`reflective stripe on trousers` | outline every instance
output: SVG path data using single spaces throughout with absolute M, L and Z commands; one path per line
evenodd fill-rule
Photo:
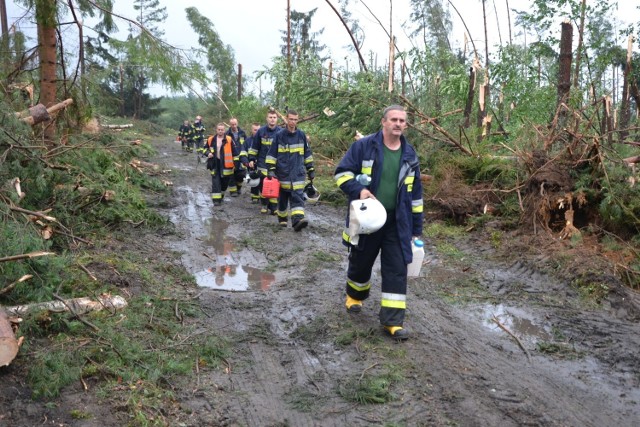
M 402 252 L 396 226 L 395 213 L 389 212 L 387 221 L 381 229 L 361 239 L 362 244 L 357 247 L 351 246 L 347 276 L 347 294 L 355 299 L 362 300 L 367 299 L 370 293 L 372 268 L 377 257 L 380 253 L 381 269 L 381 305 L 379 316 L 381 324 L 388 326 L 399 326 L 403 325 L 406 307 L 407 275 L 407 269 Z

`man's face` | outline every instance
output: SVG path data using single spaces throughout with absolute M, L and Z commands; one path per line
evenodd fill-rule
M 288 114 L 287 117 L 287 127 L 289 131 L 293 131 L 297 128 L 297 123 L 299 119 L 297 114 Z
M 277 115 L 274 113 L 269 113 L 267 116 L 267 123 L 270 128 L 272 128 L 276 126 L 277 122 Z
M 406 117 L 407 115 L 405 111 L 396 110 L 388 111 L 386 117 L 382 119 L 381 124 L 382 122 L 383 131 L 386 135 L 401 136 L 404 130 L 407 126 L 406 121 Z
M 238 121 L 235 119 L 231 119 L 230 122 L 230 126 L 231 128 L 234 132 L 237 131 L 238 127 Z
M 224 126 L 220 125 L 221 126 L 217 126 L 216 131 L 217 136 L 221 136 L 220 137 L 224 136 L 225 130 Z
M 251 131 L 252 135 L 252 136 L 256 134 L 259 128 L 259 126 L 257 125 L 252 125 Z

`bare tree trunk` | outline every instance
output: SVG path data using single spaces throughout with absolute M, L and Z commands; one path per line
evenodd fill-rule
M 361 70 L 367 72 L 367 67 L 358 45 L 353 34 L 344 20 L 338 11 L 329 0 L 325 0 L 326 2 L 332 9 L 336 14 L 349 34 L 350 38 L 351 38 L 352 44 L 358 55 L 360 62 Z
M 579 83 L 580 66 L 582 53 L 582 49 L 584 28 L 586 8 L 586 0 L 582 0 L 581 11 L 581 16 L 580 21 L 578 45 L 576 53 L 576 57 L 574 75 L 573 86 L 577 88 Z
M 237 98 L 239 102 L 242 98 L 243 93 L 242 92 L 242 64 L 238 64 L 238 72 L 237 91 L 238 92 L 237 97 Z
M 632 78 L 631 70 L 632 66 L 631 62 L 633 43 L 633 37 L 631 34 L 628 39 L 628 44 L 625 68 L 623 74 L 623 91 L 620 106 L 619 141 L 624 141 L 628 135 L 628 130 L 630 119 L 630 104 L 629 100 L 630 84 L 630 78 Z
M 8 35 L 8 22 L 7 15 L 6 4 L 5 0 L 0 0 L 0 19 L 2 34 L 3 37 Z
M 40 66 L 40 103 L 48 107 L 56 103 L 57 64 L 56 60 L 57 48 L 56 26 L 57 24 L 57 8 L 55 0 L 36 0 L 36 14 L 39 44 Z M 55 135 L 55 127 L 52 123 L 44 127 L 44 135 L 45 141 L 50 144 L 53 142 Z
M 393 92 L 394 68 L 394 40 L 392 24 L 393 8 L 393 2 L 394 1 L 390 0 L 389 25 L 389 61 L 388 84 L 388 91 L 389 93 Z
M 121 62 L 119 65 L 119 73 L 120 79 L 119 83 L 120 99 L 120 116 L 123 117 L 125 116 L 125 110 L 124 89 L 124 72 L 123 65 Z
M 572 51 L 572 42 L 573 28 L 570 22 L 564 21 L 561 26 L 560 56 L 559 59 L 559 72 L 557 90 L 557 105 L 559 108 L 561 104 L 568 102 L 571 85 L 571 73 Z M 567 113 L 566 109 L 561 108 L 558 117 L 558 128 L 564 127 L 566 121 Z
M 469 81 L 468 94 L 464 111 L 464 118 L 465 118 L 463 126 L 465 128 L 469 128 L 470 124 L 470 119 L 475 91 L 476 78 L 477 72 L 475 66 L 471 66 L 469 72 Z
M 509 44 L 512 45 L 512 27 L 511 23 L 510 14 L 509 1 L 507 0 L 505 0 L 506 4 L 508 21 L 509 37 Z
M 485 37 L 485 69 L 487 69 L 488 71 L 489 65 L 489 59 L 488 36 L 487 21 L 485 3 L 486 5 L 486 0 L 482 0 L 483 16 L 484 33 Z
M 291 19 L 290 0 L 287 0 L 287 67 L 288 75 L 291 69 Z

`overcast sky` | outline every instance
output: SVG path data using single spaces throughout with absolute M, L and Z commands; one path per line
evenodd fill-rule
M 197 39 L 186 18 L 185 8 L 196 7 L 200 13 L 211 20 L 222 40 L 233 48 L 237 62 L 243 65 L 243 74 L 249 77 L 269 64 L 273 57 L 280 55 L 281 30 L 286 30 L 286 14 L 287 0 L 159 0 L 167 8 L 168 20 L 164 26 L 165 38 L 172 45 L 186 49 L 198 46 Z M 348 33 L 325 0 L 290 0 L 292 10 L 306 12 L 318 8 L 312 23 L 314 32 L 324 29 L 320 42 L 328 47 L 327 52 L 338 67 L 345 67 L 348 61 L 350 69 L 357 67 L 357 55 L 344 48 L 351 44 Z M 362 52 L 368 63 L 370 52 L 376 52 L 378 65 L 383 65 L 388 55 L 388 38 L 377 19 L 389 30 L 389 23 L 390 0 L 351 0 L 349 8 L 352 14 L 367 31 Z M 508 18 L 506 4 L 513 10 L 527 10 L 532 2 L 528 0 L 491 0 L 486 2 L 490 45 L 508 42 Z M 469 28 L 478 48 L 483 50 L 482 0 L 450 0 L 460 13 Z M 411 29 L 403 29 L 402 24 L 408 22 L 410 13 L 409 0 L 393 0 L 393 32 L 397 37 L 397 44 L 401 50 L 408 50 L 412 47 L 405 34 Z M 619 16 L 622 23 L 640 23 L 640 13 L 637 0 L 619 0 Z M 454 26 L 452 41 L 455 47 L 463 46 L 464 28 L 458 15 L 451 8 L 451 16 Z M 114 0 L 114 12 L 135 20 L 136 16 L 131 0 Z M 21 15 L 21 7 L 17 7 L 14 2 L 7 2 L 10 25 Z M 116 19 L 117 24 L 121 30 L 126 30 L 129 24 Z M 258 84 L 249 87 L 250 91 L 258 92 Z M 339 7 L 339 0 L 330 0 L 335 7 Z M 515 13 L 511 12 L 512 27 L 515 22 Z M 558 26 L 564 20 L 564 16 L 558 16 Z M 513 34 L 514 42 L 523 43 Z M 68 31 L 73 31 L 72 26 L 68 26 Z M 91 34 L 89 29 L 85 34 Z

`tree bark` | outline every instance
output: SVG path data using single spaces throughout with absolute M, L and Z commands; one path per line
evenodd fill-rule
M 40 103 L 44 104 L 47 108 L 51 106 L 56 102 L 57 65 L 57 38 L 56 34 L 57 16 L 57 6 L 55 0 L 36 0 L 36 14 L 39 44 L 40 66 Z M 44 132 L 45 141 L 52 145 L 55 135 L 55 127 L 51 125 L 45 127 Z
M 572 46 L 573 27 L 570 22 L 566 21 L 561 24 L 560 58 L 559 59 L 559 72 L 557 90 L 557 107 L 559 108 L 562 103 L 568 102 L 570 93 L 571 81 Z M 566 109 L 559 109 L 558 128 L 563 128 L 566 123 L 567 113 Z
M 0 307 L 0 367 L 9 365 L 16 356 L 19 349 L 18 340 L 16 339 L 7 315 L 2 307 Z
M 119 296 L 102 295 L 96 300 L 86 297 L 69 299 L 62 301 L 53 301 L 23 305 L 9 307 L 5 307 L 7 313 L 18 316 L 22 316 L 31 313 L 44 311 L 59 312 L 73 311 L 77 315 L 84 314 L 93 311 L 99 311 L 103 309 L 121 309 L 127 307 L 127 302 L 123 297 Z
M 620 107 L 619 139 L 621 143 L 626 139 L 629 133 L 627 129 L 629 127 L 630 119 L 630 95 L 629 97 L 630 89 L 630 79 L 632 79 L 631 71 L 632 67 L 631 58 L 632 60 L 633 36 L 629 35 L 628 44 L 625 68 L 623 74 L 623 86 L 622 97 Z
M 475 91 L 476 76 L 477 74 L 475 65 L 469 68 L 469 83 L 468 94 L 464 111 L 464 121 L 463 128 L 469 128 L 470 124 L 470 119 Z

